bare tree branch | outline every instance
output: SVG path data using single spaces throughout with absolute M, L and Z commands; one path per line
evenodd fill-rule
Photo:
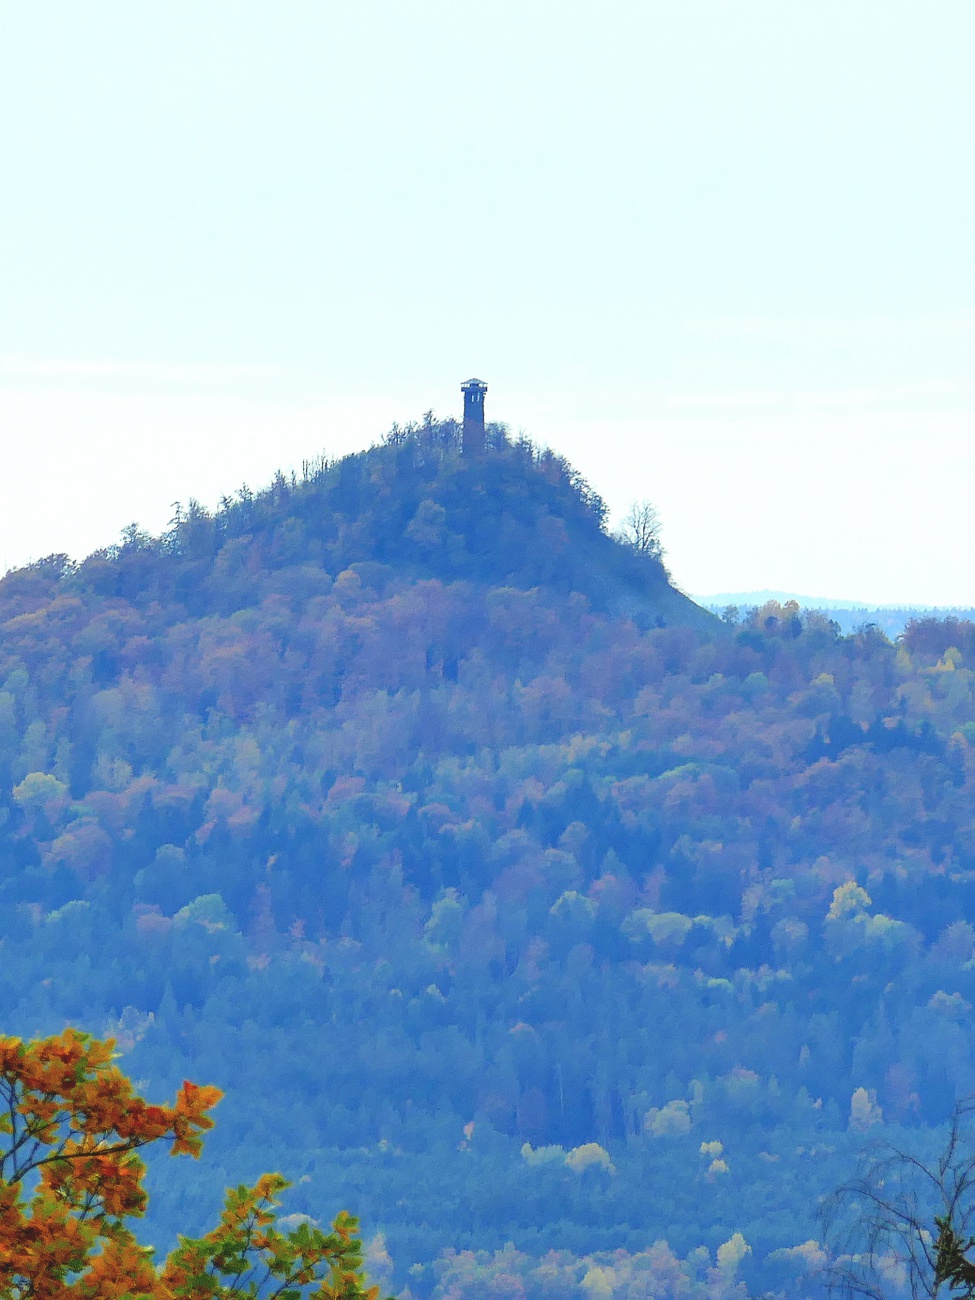
M 623 521 L 619 535 L 621 539 L 639 553 L 659 561 L 663 555 L 663 549 L 660 538 L 660 518 L 655 508 L 649 501 L 633 502 Z
M 855 1176 L 827 1199 L 822 1212 L 825 1242 L 831 1257 L 828 1280 L 829 1289 L 838 1296 L 882 1300 L 907 1293 L 915 1300 L 953 1295 L 955 1300 L 975 1300 L 975 1264 L 966 1256 L 975 1246 L 972 1229 L 975 1224 L 975 1097 L 968 1097 L 955 1106 L 945 1143 L 938 1157 L 929 1163 L 885 1140 L 863 1149 Z

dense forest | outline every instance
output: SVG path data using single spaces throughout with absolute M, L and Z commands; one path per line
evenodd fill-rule
M 324 1219 L 343 1206 L 362 1216 L 373 1277 L 414 1297 L 722 1297 L 798 1286 L 819 1264 L 817 1200 L 846 1175 L 859 1145 L 881 1131 L 933 1146 L 956 1098 L 975 1089 L 975 623 L 916 619 L 894 643 L 871 626 L 845 636 L 829 618 L 782 604 L 715 619 L 677 592 L 660 561 L 608 533 L 603 503 L 562 460 L 494 428 L 484 457 L 463 458 L 456 424 L 426 419 L 365 452 L 229 498 L 213 514 L 191 503 L 160 538 L 129 528 L 120 543 L 75 564 L 57 555 L 7 575 L 0 584 L 0 1015 L 5 1033 L 48 1034 L 67 1024 L 117 1037 L 125 1068 L 150 1095 L 169 1094 L 185 1076 L 227 1090 L 205 1158 L 189 1172 L 152 1165 L 152 1230 L 159 1245 L 213 1217 L 227 1183 L 277 1166 L 295 1181 L 291 1209 Z

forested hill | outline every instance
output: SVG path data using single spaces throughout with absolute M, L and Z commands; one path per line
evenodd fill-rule
M 436 422 L 428 417 L 424 424 L 393 430 L 381 444 L 331 463 L 323 458 L 305 465 L 302 477 L 278 475 L 268 489 L 255 493 L 244 487 L 213 515 L 192 501 L 164 536 L 153 539 L 134 526 L 126 530 L 122 544 L 96 553 L 76 567 L 56 555 L 0 581 L 0 617 L 34 608 L 36 603 L 59 595 L 122 601 L 142 611 L 153 606 L 162 618 L 229 614 L 278 595 L 295 602 L 327 594 L 339 573 L 377 592 L 404 581 L 470 582 L 490 587 L 539 588 L 564 598 L 578 592 L 595 611 L 625 613 L 643 626 L 709 622 L 710 616 L 673 588 L 661 562 L 608 534 L 603 502 L 565 460 L 524 440 L 511 441 L 502 426 L 489 426 L 487 452 L 475 457 L 461 455 L 461 428 L 453 421 Z
M 418 1297 L 604 1300 L 640 1295 L 702 1300 L 805 1286 L 820 1261 L 816 1200 L 845 1176 L 858 1145 L 879 1132 L 932 1145 L 954 1099 L 975 1087 L 975 624 L 956 619 L 913 622 L 895 644 L 870 627 L 845 638 L 828 618 L 775 604 L 720 624 L 677 596 L 659 565 L 607 537 L 599 503 L 563 462 L 501 438 L 476 466 L 457 456 L 457 428 L 429 423 L 366 453 L 236 497 L 211 516 L 192 506 L 157 540 L 131 530 L 121 545 L 74 565 L 52 558 L 0 582 L 0 1026 L 25 1036 L 73 1025 L 117 1033 L 127 1072 L 158 1097 L 187 1077 L 227 1090 L 205 1158 L 189 1172 L 164 1160 L 150 1171 L 155 1240 L 212 1221 L 226 1185 L 277 1165 L 296 1179 L 291 1208 L 323 1218 L 342 1205 L 362 1214 L 375 1273 Z

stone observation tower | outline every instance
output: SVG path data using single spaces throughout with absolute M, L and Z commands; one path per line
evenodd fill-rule
M 485 439 L 484 397 L 487 390 L 487 384 L 478 379 L 469 379 L 460 386 L 464 396 L 464 410 L 462 444 L 463 455 L 474 456 L 482 454 L 485 449 Z

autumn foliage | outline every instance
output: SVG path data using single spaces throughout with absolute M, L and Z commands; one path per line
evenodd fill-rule
M 254 1186 L 230 1190 L 218 1227 L 200 1239 L 184 1238 L 160 1268 L 154 1261 L 152 1248 L 139 1245 L 128 1223 L 145 1212 L 144 1166 L 136 1152 L 153 1142 L 169 1142 L 171 1154 L 198 1156 L 221 1090 L 184 1082 L 172 1105 L 151 1105 L 136 1093 L 129 1079 L 113 1063 L 114 1044 L 68 1028 L 59 1036 L 29 1042 L 0 1037 L 0 1298 L 107 1300 L 140 1297 L 192 1300 L 230 1296 L 376 1300 L 379 1289 L 365 1287 L 356 1218 L 340 1213 L 329 1234 L 306 1222 L 286 1232 L 275 1226 L 279 1194 L 289 1185 L 280 1174 L 264 1174 Z
M 647 555 L 608 536 L 598 506 L 554 459 L 512 444 L 470 464 L 434 425 L 365 453 L 235 497 L 212 514 L 192 505 L 157 539 L 134 532 L 76 566 L 55 556 L 0 579 L 0 1021 L 13 1034 L 72 1023 L 116 1033 L 127 1072 L 173 1094 L 184 1076 L 233 1088 L 235 1107 L 206 1142 L 212 1163 L 260 1172 L 270 1125 L 284 1166 L 302 1176 L 287 1204 L 315 1216 L 317 1188 L 336 1187 L 390 1238 L 369 1241 L 370 1272 L 434 1300 L 498 1293 L 589 1300 L 654 1273 L 653 1293 L 711 1296 L 719 1285 L 771 1292 L 805 1278 L 818 1259 L 812 1206 L 843 1178 L 858 1146 L 892 1125 L 929 1130 L 975 1082 L 975 623 L 918 619 L 895 644 L 869 625 L 846 637 L 827 617 L 787 602 L 694 625 Z M 152 1198 L 140 1238 L 162 1242 L 210 1223 L 184 1196 L 188 1162 L 162 1159 L 152 1169 Z M 567 1252 L 550 1279 L 546 1251 Z

